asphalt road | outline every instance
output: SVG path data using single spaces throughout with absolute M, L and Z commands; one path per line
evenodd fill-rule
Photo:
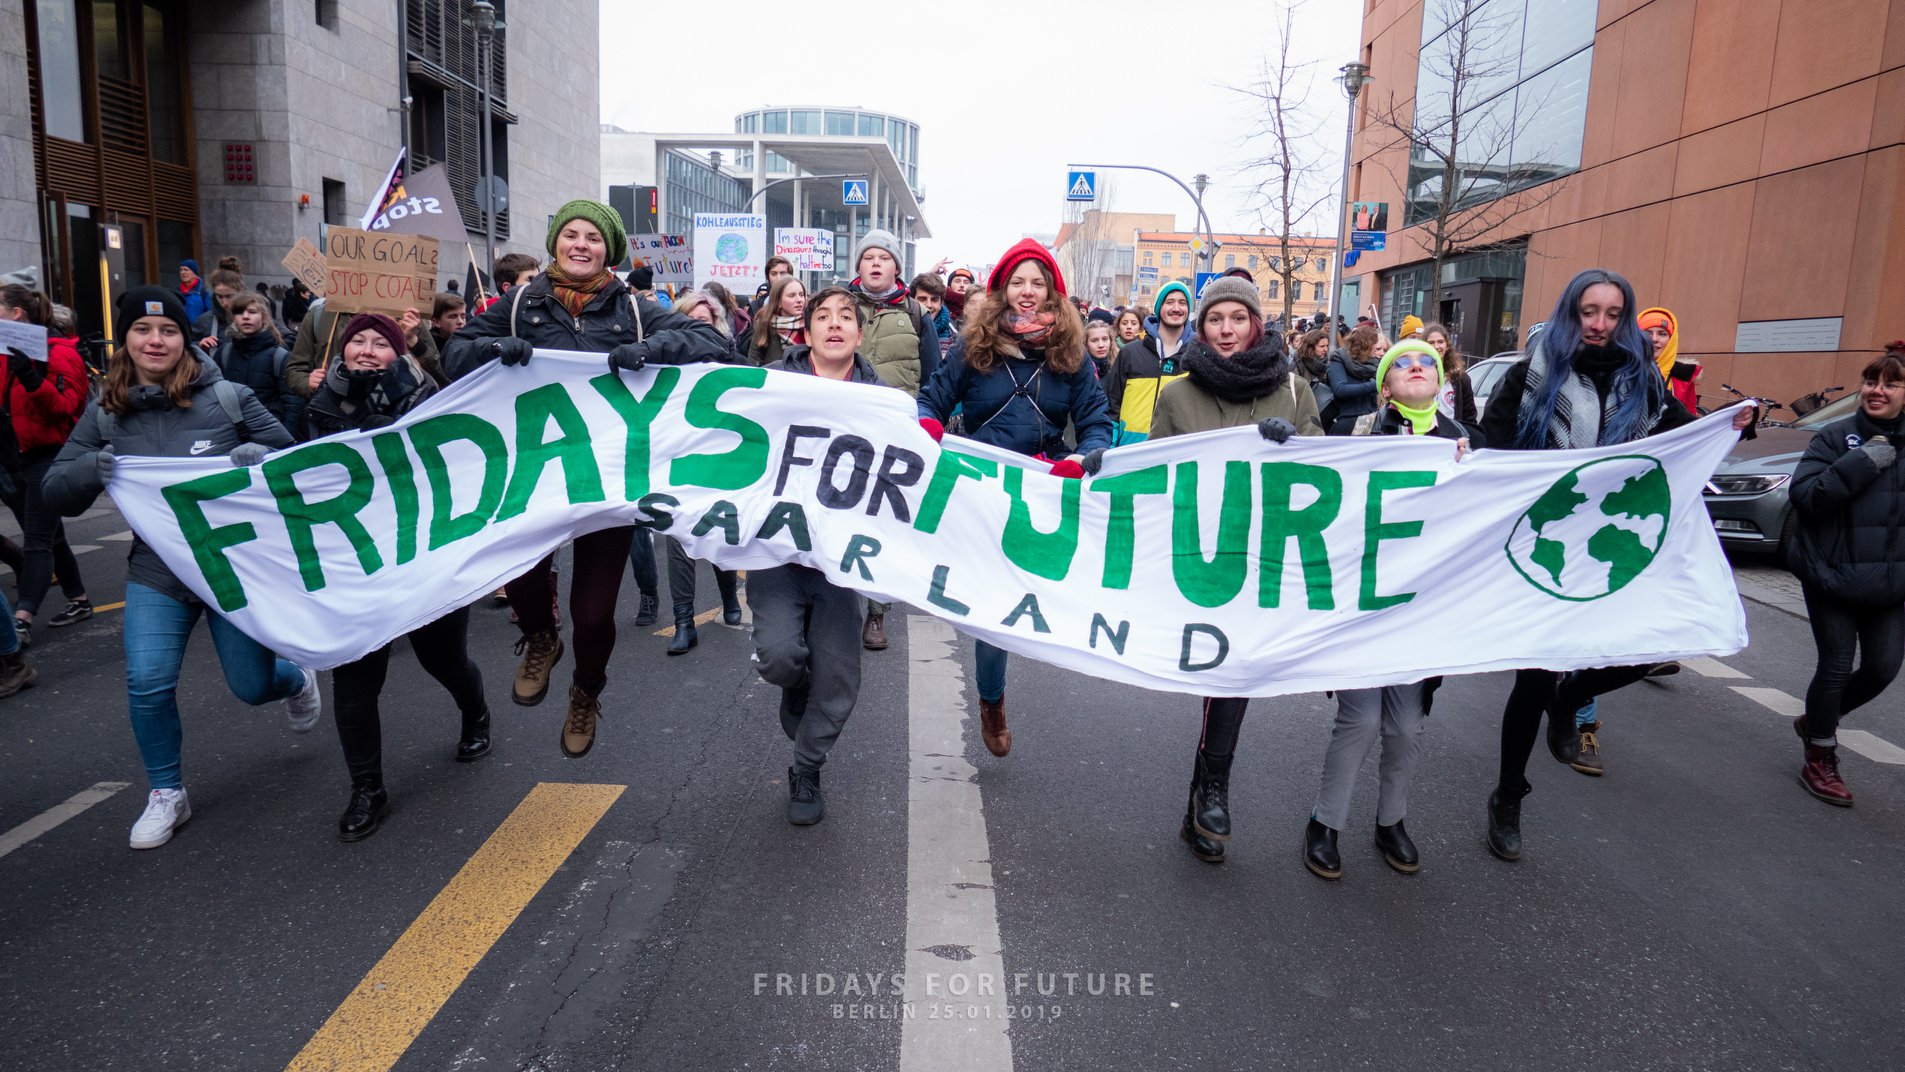
M 1753 647 L 1740 655 L 1602 700 L 1607 777 L 1583 777 L 1536 754 L 1519 864 L 1486 854 L 1483 822 L 1506 674 L 1453 680 L 1439 693 L 1408 821 L 1425 858 L 1418 876 L 1390 872 L 1372 846 L 1374 761 L 1360 783 L 1338 884 L 1312 878 L 1298 856 L 1333 706 L 1320 695 L 1253 702 L 1233 778 L 1234 837 L 1226 865 L 1197 862 L 1176 837 L 1198 728 L 1196 700 L 1105 684 L 1015 658 L 1008 681 L 1015 751 L 996 760 L 978 743 L 969 641 L 946 646 L 934 622 L 895 615 L 892 649 L 868 656 L 861 705 L 826 768 L 827 821 L 797 830 L 783 821 L 789 752 L 742 630 L 704 626 L 699 650 L 670 660 L 663 639 L 633 627 L 630 583 L 599 745 L 581 762 L 558 754 L 559 706 L 513 707 L 507 611 L 479 608 L 471 635 L 497 714 L 495 754 L 472 766 L 452 763 L 455 711 L 406 653 L 393 660 L 384 721 L 392 816 L 375 838 L 345 846 L 332 835 L 348 786 L 328 716 L 312 734 L 292 735 L 276 705 L 253 711 L 229 697 L 201 630 L 181 687 L 193 821 L 164 849 L 132 853 L 125 840 L 146 788 L 126 720 L 117 613 L 36 638 L 41 685 L 0 705 L 0 835 L 100 783 L 132 783 L 0 857 L 0 1069 L 172 1069 L 323 1067 L 307 1048 L 413 926 L 454 883 L 477 888 L 464 913 L 501 931 L 460 979 L 443 967 L 460 939 L 411 935 L 428 956 L 412 971 L 450 994 L 413 1036 L 373 1016 L 360 1041 L 397 1040 L 400 1069 L 1058 1068 L 1883 1069 L 1899 1067 L 1905 941 L 1897 925 L 1905 801 L 1905 687 L 1897 687 L 1847 724 L 1874 736 L 1843 763 L 1858 806 L 1844 811 L 1813 802 L 1795 783 L 1800 749 L 1778 707 L 1804 691 L 1813 657 L 1804 620 L 1749 602 Z M 618 785 L 622 794 L 518 901 L 484 884 L 496 860 L 486 844 L 540 783 Z M 889 977 L 906 971 L 913 965 L 1000 964 L 1001 998 L 916 1002 L 910 1021 Z M 909 849 L 923 837 L 984 837 L 989 881 L 941 888 L 909 875 Z M 122 523 L 108 510 L 74 525 L 94 599 L 116 603 L 124 586 Z M 996 947 L 910 941 L 948 919 L 996 927 Z M 911 809 L 923 770 L 972 803 Z M 922 751 L 920 729 L 963 729 L 963 749 Z M 964 676 L 964 696 L 934 682 L 941 671 Z

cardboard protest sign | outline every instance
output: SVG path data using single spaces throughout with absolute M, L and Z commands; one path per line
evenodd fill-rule
M 671 234 L 639 234 L 629 236 L 632 259 L 649 267 L 657 284 L 690 284 L 693 280 L 693 261 L 686 236 Z
M 326 263 L 324 255 L 309 239 L 300 237 L 294 247 L 281 261 L 282 265 L 314 294 L 321 296 L 325 293 L 326 273 Z
M 377 233 L 333 226 L 329 231 L 325 260 L 327 271 L 324 294 L 327 309 L 339 312 L 380 312 L 397 319 L 406 309 L 417 308 L 427 316 L 434 303 L 440 242 L 432 237 Z

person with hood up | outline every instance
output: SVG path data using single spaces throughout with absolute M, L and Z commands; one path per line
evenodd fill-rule
M 1143 321 L 1144 336 L 1121 347 L 1105 378 L 1104 387 L 1113 419 L 1117 422 L 1116 438 L 1119 445 L 1144 441 L 1152 430 L 1155 413 L 1163 387 L 1184 374 L 1180 359 L 1182 350 L 1196 337 L 1190 323 L 1191 291 L 1183 282 L 1175 281 L 1164 284 L 1154 299 L 1152 315 Z
M 552 259 L 547 268 L 481 312 L 455 334 L 442 364 L 453 380 L 469 376 L 494 360 L 520 378 L 507 390 L 520 391 L 535 381 L 529 364 L 538 348 L 607 354 L 609 368 L 637 371 L 647 363 L 668 364 L 731 360 L 731 341 L 713 326 L 632 298 L 628 287 L 610 268 L 625 258 L 629 247 L 620 217 L 610 206 L 588 199 L 574 199 L 552 214 L 545 244 Z M 585 533 L 575 539 L 569 611 L 576 649 L 575 667 L 560 738 L 563 755 L 579 759 L 593 748 L 616 631 L 614 613 L 633 539 L 632 524 Z M 515 703 L 531 707 L 543 703 L 564 647 L 554 618 L 553 554 L 505 586 L 522 634 L 515 651 L 522 656 L 512 690 Z
M 307 414 L 311 439 L 386 427 L 403 417 L 436 392 L 437 384 L 411 357 L 400 325 L 380 313 L 358 313 L 346 324 L 343 356 L 326 370 L 326 378 L 311 398 Z M 338 838 L 349 843 L 375 834 L 390 807 L 381 762 L 380 697 L 385 685 L 394 642 L 333 670 L 333 702 L 337 731 L 351 781 L 351 795 L 338 823 Z M 462 728 L 454 759 L 469 763 L 488 754 L 491 747 L 490 717 L 480 672 L 467 653 L 468 607 L 461 607 L 407 633 L 408 645 L 425 671 L 448 691 L 461 713 Z
M 946 282 L 945 307 L 949 315 L 950 332 L 955 335 L 963 331 L 966 323 L 966 306 L 968 297 L 976 283 L 973 272 L 969 268 L 960 267 L 952 270 Z
M 1225 428 L 1253 426 L 1266 441 L 1281 445 L 1293 435 L 1322 435 L 1310 387 L 1299 377 L 1279 335 L 1265 331 L 1257 288 L 1238 278 L 1220 278 L 1207 286 L 1199 307 L 1195 336 L 1184 351 L 1185 376 L 1163 386 L 1150 434 L 1152 440 Z M 1247 699 L 1234 697 L 1206 697 L 1203 702 L 1203 727 L 1194 761 L 1194 770 L 1180 835 L 1200 861 L 1222 863 L 1232 828 L 1228 806 L 1228 780 Z M 1100 459 L 1087 459 L 1086 469 L 1095 470 Z
M 923 427 L 938 441 L 955 409 L 962 409 L 968 438 L 1052 463 L 1052 474 L 1081 479 L 1083 456 L 1112 445 L 1112 425 L 1101 386 L 1085 355 L 1082 323 L 1067 301 L 1064 279 L 1050 252 L 1036 240 L 1024 239 L 1003 253 L 988 281 L 985 304 L 918 396 L 918 413 Z M 1007 652 L 975 639 L 983 743 L 995 757 L 1009 754 L 1011 740 L 1004 705 Z M 1076 448 L 1064 439 L 1068 424 L 1076 431 Z
M 748 583 L 757 670 L 764 681 L 781 688 L 780 720 L 783 731 L 794 744 L 795 760 L 788 770 L 789 801 L 786 818 L 794 825 L 813 825 L 824 817 L 824 796 L 820 788 L 820 770 L 854 708 L 860 686 L 862 653 L 860 599 L 852 590 L 833 585 L 825 572 L 801 565 L 791 564 L 750 571 Z M 784 374 L 807 375 L 843 382 L 885 386 L 873 365 L 856 351 L 862 336 L 860 302 L 846 287 L 823 288 L 802 310 L 802 329 L 809 343 L 793 346 L 768 369 Z
M 1526 356 L 1504 372 L 1494 386 L 1481 420 L 1484 438 L 1493 449 L 1558 450 L 1624 445 L 1692 422 L 1696 418 L 1669 394 L 1638 323 L 1632 286 L 1622 276 L 1601 268 L 1579 272 L 1563 290 L 1547 323 L 1532 339 Z M 1533 788 L 1524 775 L 1545 713 L 1548 719 L 1547 744 L 1555 760 L 1572 766 L 1582 748 L 1575 715 L 1589 699 L 1642 679 L 1650 666 L 1594 668 L 1564 673 L 1538 668 L 1518 670 L 1503 713 L 1498 784 L 1488 801 L 1487 846 L 1496 857 L 1512 862 L 1521 856 L 1520 803 Z M 1737 413 L 1734 427 L 1748 432 L 1755 412 L 1749 408 Z
M 1639 325 L 1652 344 L 1656 365 L 1674 397 L 1691 413 L 1699 413 L 1698 383 L 1702 369 L 1698 361 L 1682 361 L 1678 355 L 1678 319 L 1668 310 L 1657 307 L 1643 310 L 1639 317 Z
M 149 285 L 126 290 L 114 305 L 115 344 L 100 399 L 89 406 L 45 477 L 45 501 L 65 516 L 76 516 L 92 505 L 111 480 L 117 456 L 203 457 L 226 454 L 234 465 L 260 465 L 268 450 L 291 446 L 295 440 L 246 388 L 229 382 L 188 340 L 192 326 L 175 293 Z M 192 815 L 181 775 L 182 727 L 177 691 L 187 643 L 197 621 L 204 616 L 229 689 L 252 707 L 282 700 L 291 730 L 309 733 L 322 713 L 317 675 L 276 656 L 198 599 L 136 534 L 130 549 L 122 628 L 130 720 L 150 785 L 145 810 L 130 831 L 130 848 L 151 849 L 165 844 Z
M 1899 674 L 1905 645 L 1905 469 L 1896 464 L 1899 445 L 1905 442 L 1905 340 L 1893 341 L 1863 369 L 1857 410 L 1815 432 L 1791 479 L 1791 495 L 1797 518 L 1790 564 L 1801 582 L 1819 659 L 1794 728 L 1804 743 L 1804 761 L 1798 778 L 1808 793 L 1825 803 L 1849 808 L 1854 799 L 1838 768 L 1836 729 L 1843 717 L 1882 695 Z
M 1335 690 L 1338 708 L 1323 766 L 1318 797 L 1304 833 L 1304 861 L 1309 872 L 1328 880 L 1340 879 L 1343 870 L 1336 840 L 1348 824 L 1350 803 L 1357 775 L 1380 736 L 1382 743 L 1375 843 L 1391 868 L 1409 875 L 1420 871 L 1420 854 L 1404 826 L 1410 788 L 1418 765 L 1432 697 L 1441 680 L 1437 677 L 1407 684 Z M 1356 420 L 1351 435 L 1414 435 L 1438 437 L 1452 442 L 1457 460 L 1479 441 L 1479 430 L 1440 412 L 1438 404 L 1445 372 L 1440 351 L 1420 339 L 1406 339 L 1384 353 L 1377 370 L 1381 407 Z

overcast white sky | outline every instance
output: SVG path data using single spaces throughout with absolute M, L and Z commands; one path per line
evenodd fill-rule
M 922 268 L 947 255 L 960 263 L 986 264 L 1026 233 L 1055 232 L 1062 218 L 1067 163 L 1144 163 L 1189 179 L 1200 170 L 1212 176 L 1206 204 L 1214 230 L 1255 232 L 1260 221 L 1249 207 L 1252 101 L 1229 88 L 1253 82 L 1270 35 L 1272 0 L 1046 3 L 1032 0 L 818 7 L 744 0 L 659 15 L 650 5 L 603 0 L 602 41 L 627 43 L 639 62 L 617 62 L 604 50 L 601 120 L 633 131 L 731 131 L 735 113 L 769 104 L 862 106 L 904 116 L 919 123 L 923 207 L 934 236 L 919 243 Z M 1360 5 L 1342 0 L 1313 0 L 1299 12 L 1298 49 L 1316 61 L 1310 102 L 1323 121 L 1324 150 L 1339 168 L 1345 100 L 1329 78 L 1357 55 Z M 1189 198 L 1166 179 L 1138 172 L 1116 172 L 1110 209 L 1175 213 L 1183 230 L 1195 223 Z

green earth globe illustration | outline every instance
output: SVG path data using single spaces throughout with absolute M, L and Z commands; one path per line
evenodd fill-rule
M 715 249 L 716 260 L 724 264 L 739 264 L 747 261 L 748 249 L 748 241 L 740 235 L 728 234 L 720 237 L 717 241 Z
M 1521 576 L 1540 590 L 1566 601 L 1592 601 L 1620 591 L 1652 563 L 1663 543 L 1671 511 L 1671 492 L 1663 466 L 1650 456 L 1623 456 L 1586 463 L 1559 478 L 1518 520 L 1504 550 Z

